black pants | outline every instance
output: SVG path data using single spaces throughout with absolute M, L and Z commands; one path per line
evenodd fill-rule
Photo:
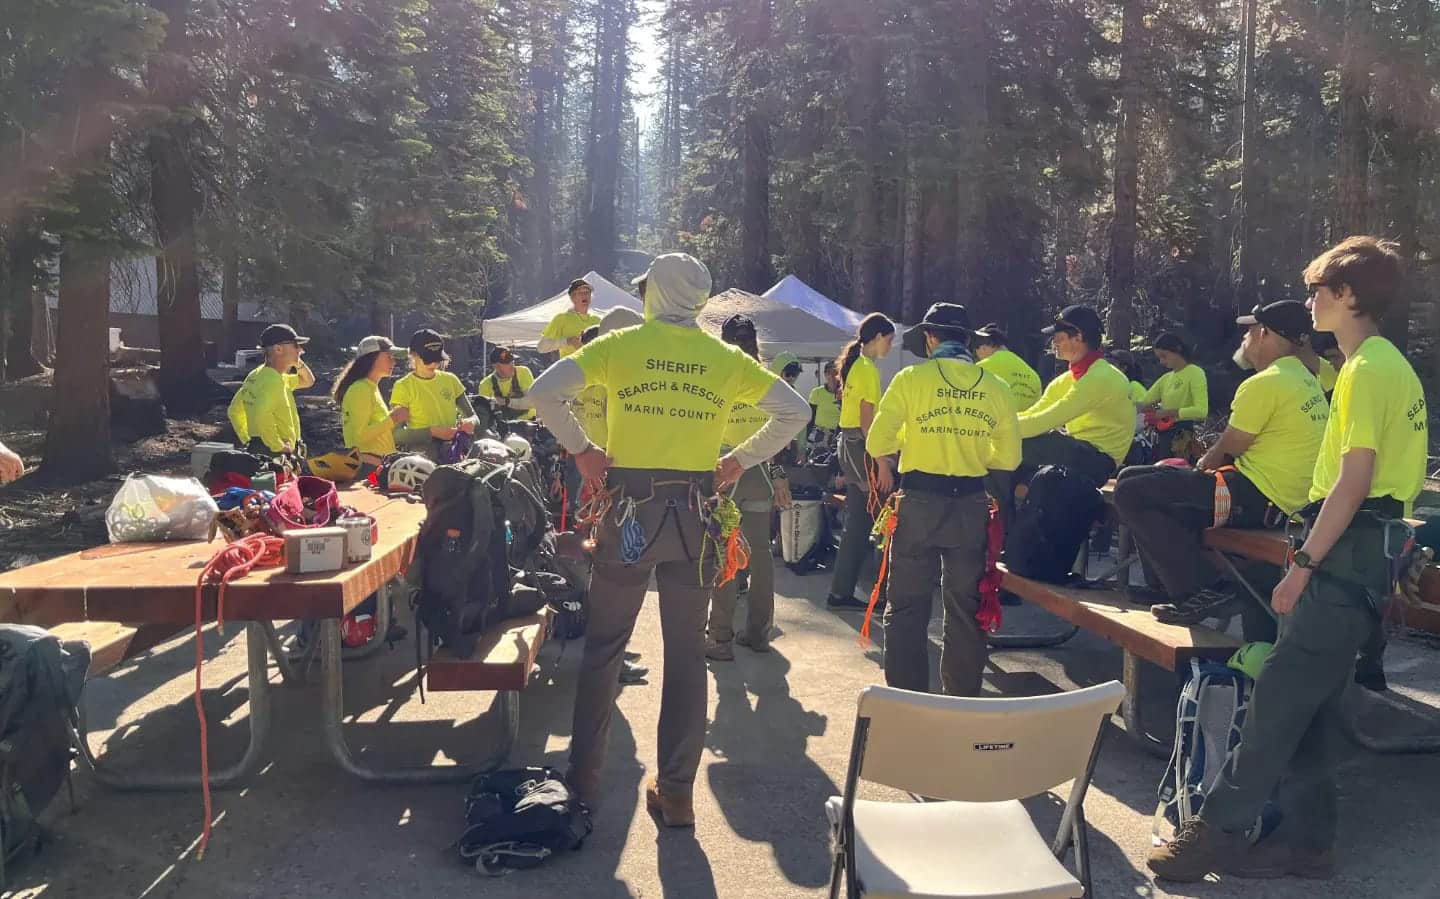
M 1215 474 L 1165 465 L 1128 467 L 1119 473 L 1113 501 L 1121 524 L 1128 527 L 1149 575 L 1153 571 L 1159 582 L 1150 586 L 1163 588 L 1170 600 L 1181 600 L 1219 579 L 1220 572 L 1202 545 L 1203 530 L 1214 525 Z M 1231 496 L 1230 527 L 1262 527 L 1270 501 L 1239 471 L 1226 471 L 1224 476 Z
M 1059 465 L 1068 468 L 1071 472 L 1088 480 L 1097 488 L 1103 486 L 1115 472 L 1116 467 L 1114 459 L 1091 444 L 1060 432 L 1053 431 L 1022 440 L 1022 461 L 1017 473 L 1024 482 L 1040 467 L 1046 465 Z

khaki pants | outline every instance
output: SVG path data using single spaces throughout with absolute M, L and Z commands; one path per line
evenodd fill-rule
M 888 574 L 888 605 L 884 617 L 885 634 L 884 669 L 888 686 L 920 692 L 930 692 L 928 629 L 936 587 L 941 591 L 943 606 L 943 644 L 940 666 L 942 692 L 947 695 L 978 696 L 988 650 L 975 616 L 979 606 L 978 581 L 984 573 L 989 502 L 984 492 L 956 498 L 907 489 L 900 495 L 897 529 L 892 537 Z
M 747 602 L 746 634 L 752 645 L 767 643 L 774 616 L 774 564 L 771 549 L 771 528 L 773 504 L 773 490 L 766 474 L 760 465 L 745 472 L 738 485 L 734 497 L 742 512 L 741 528 L 750 548 L 749 583 Z M 730 642 L 734 637 L 734 618 L 738 596 L 737 578 L 714 589 L 707 629 L 709 638 L 720 643 Z
M 575 701 L 569 767 L 570 782 L 593 796 L 603 765 L 624 651 L 641 608 L 652 572 L 658 587 L 664 651 L 664 663 L 658 735 L 658 779 L 663 789 L 690 792 L 703 748 L 708 704 L 704 626 L 715 566 L 709 553 L 702 580 L 699 565 L 703 534 L 694 484 L 699 484 L 699 496 L 713 492 L 710 473 L 612 469 L 607 485 L 616 492 L 615 510 L 607 516 L 598 534 L 589 598 L 589 615 Z M 626 565 L 620 559 L 620 537 L 616 519 L 624 497 L 636 499 L 635 516 L 649 545 L 637 563 Z

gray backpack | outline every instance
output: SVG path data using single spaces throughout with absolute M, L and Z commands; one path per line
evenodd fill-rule
M 41 833 L 36 820 L 68 778 L 73 754 L 72 729 L 78 726 L 78 704 L 91 657 L 88 646 L 81 642 L 63 643 L 43 628 L 24 625 L 0 625 L 0 845 L 6 863 L 26 849 L 39 846 Z

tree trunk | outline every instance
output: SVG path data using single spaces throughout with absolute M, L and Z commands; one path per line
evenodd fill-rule
M 1121 112 L 1115 143 L 1113 194 L 1114 213 L 1110 231 L 1110 245 L 1107 269 L 1111 298 L 1107 324 L 1108 337 L 1113 346 L 1127 348 L 1130 344 L 1135 293 L 1135 248 L 1137 237 L 1138 137 L 1141 108 L 1141 62 L 1143 58 L 1144 27 L 1143 12 L 1140 0 L 1124 0 L 1120 68 Z
M 852 228 L 851 307 L 864 313 L 877 310 L 882 208 L 879 173 L 881 108 L 884 86 L 884 62 L 879 30 L 879 17 L 873 5 L 865 0 L 851 0 L 856 32 L 851 35 L 849 51 L 856 79 L 850 98 L 849 130 L 858 165 L 858 172 L 851 184 L 854 220 Z
M 75 151 L 66 161 L 76 173 L 66 193 L 75 210 L 76 227 L 63 236 L 59 290 L 60 305 L 52 404 L 43 453 L 42 469 L 47 477 L 57 480 L 89 480 L 115 471 L 111 442 L 108 325 L 110 274 L 110 259 L 104 247 L 89 240 L 108 218 L 106 205 L 113 190 L 109 158 L 113 127 L 109 117 L 92 103 L 80 102 L 72 132 Z M 93 82 L 81 77 L 68 93 L 76 99 L 94 95 Z
M 193 102 L 190 51 L 187 29 L 189 0 L 151 0 L 153 7 L 167 16 L 168 22 L 163 51 L 149 64 L 152 93 L 172 109 L 172 119 L 157 127 L 149 140 L 148 155 L 151 168 L 151 199 L 161 253 L 156 258 L 156 301 L 161 360 L 158 385 L 167 407 L 172 413 L 194 413 L 208 407 L 214 395 L 206 370 L 200 299 L 201 285 L 197 256 L 196 223 L 201 201 L 197 178 L 190 157 L 194 134 L 186 109 Z
M 970 0 L 962 5 L 961 47 L 957 64 L 958 91 L 955 100 L 957 120 L 961 128 L 957 149 L 956 235 L 955 254 L 955 291 L 961 302 L 969 305 L 982 321 L 989 320 L 992 312 L 983 291 L 984 275 L 986 210 L 990 166 L 988 101 L 990 48 L 988 29 L 992 0 Z
M 741 259 L 740 287 L 755 293 L 763 292 L 773 284 L 774 276 L 769 249 L 770 215 L 771 143 L 769 112 L 770 71 L 767 57 L 772 25 L 771 0 L 746 0 L 739 8 L 740 21 L 738 49 L 746 74 L 746 94 L 742 99 L 745 109 L 743 126 L 740 227 Z
M 1370 88 L 1370 76 L 1365 50 L 1369 42 L 1371 9 L 1370 0 L 1346 0 L 1344 36 L 1342 46 L 1340 89 L 1340 128 L 1337 177 L 1340 237 L 1369 233 L 1370 229 L 1368 171 L 1370 137 L 1366 105 Z
M 227 102 L 221 104 L 221 204 L 220 249 L 222 319 L 220 348 L 223 362 L 227 356 L 233 362 L 235 352 L 239 349 L 238 329 L 240 260 L 239 255 L 240 220 L 239 129 L 235 108 L 242 100 L 235 83 L 227 83 Z M 231 34 L 238 30 L 231 24 Z
M 1255 82 L 1255 51 L 1257 8 L 1256 0 L 1244 0 L 1242 15 L 1240 183 L 1236 235 L 1236 298 L 1238 308 L 1248 310 L 1257 303 L 1254 257 L 1254 227 L 1258 209 L 1255 202 L 1255 159 L 1258 128 L 1258 107 Z
M 2 299 L 7 318 L 2 380 L 18 380 L 44 371 L 32 349 L 34 330 L 33 298 L 36 273 L 43 247 L 38 234 L 28 227 L 21 225 L 12 229 L 10 238 L 2 244 L 7 254 L 5 288 L 6 294 Z

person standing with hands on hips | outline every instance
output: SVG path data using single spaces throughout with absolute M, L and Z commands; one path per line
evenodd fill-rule
M 408 420 L 395 429 L 395 441 L 402 450 L 422 453 L 438 461 L 441 447 L 462 432 L 473 436 L 479 421 L 459 377 L 443 369 L 449 360 L 442 335 L 431 329 L 422 329 L 414 333 L 409 344 L 409 359 L 412 371 L 397 381 L 392 391 L 391 407 L 408 409 Z
M 693 785 L 705 741 L 707 702 L 705 620 L 718 560 L 725 547 L 713 547 L 705 509 L 739 480 L 745 469 L 763 463 L 786 445 L 807 421 L 809 409 L 803 398 L 750 356 L 698 328 L 698 315 L 710 296 L 711 275 L 703 264 L 685 253 L 658 255 L 644 277 L 645 324 L 603 335 L 538 376 L 530 393 L 541 420 L 574 457 L 582 478 L 601 489 L 585 647 L 578 679 L 567 780 L 592 808 L 599 796 L 605 751 L 623 656 L 652 573 L 656 576 L 664 646 L 664 672 L 658 738 L 658 775 L 646 788 L 646 803 L 667 826 L 693 826 Z M 593 445 L 573 413 L 571 402 L 593 383 L 606 387 L 606 450 Z M 751 405 L 771 417 L 764 426 L 722 457 L 721 442 L 733 405 Z
M 934 593 L 939 586 L 943 603 L 943 643 L 940 668 L 942 693 L 957 696 L 978 696 L 988 649 L 976 617 L 980 602 L 978 583 L 985 571 L 990 507 L 984 479 L 991 470 L 1012 471 L 1021 461 L 1021 442 L 1013 392 L 1007 384 L 975 363 L 966 344 L 970 337 L 968 314 L 961 304 L 932 304 L 917 329 L 923 333 L 926 361 L 900 371 L 883 395 L 868 434 L 865 447 L 878 463 L 876 486 L 881 493 L 891 493 L 900 474 L 889 553 L 884 666 L 888 686 L 929 693 L 928 630 Z
M 845 522 L 834 564 L 834 571 L 827 606 L 833 609 L 863 610 L 867 605 L 853 595 L 866 559 L 871 553 L 870 534 L 874 521 L 870 506 L 870 462 L 865 449 L 865 442 L 881 397 L 881 380 L 876 361 L 888 355 L 893 345 L 896 329 L 892 321 L 880 313 L 871 313 L 860 322 L 856 337 L 847 344 L 836 361 L 842 386 L 839 425 L 840 429 L 839 460 L 846 483 Z
M 1159 878 L 1197 882 L 1213 871 L 1258 877 L 1300 876 L 1327 879 L 1333 872 L 1338 823 L 1336 778 L 1341 740 L 1341 704 L 1357 651 L 1368 641 L 1395 586 L 1394 560 L 1408 535 L 1402 521 L 1423 486 L 1428 445 L 1428 410 L 1420 381 L 1404 355 L 1379 333 L 1379 321 L 1397 305 L 1403 269 L 1395 245 L 1366 235 L 1346 239 L 1311 262 L 1304 273 L 1315 329 L 1334 333 L 1347 359 L 1339 373 L 1309 492 L 1310 504 L 1297 513 L 1306 526 L 1283 577 L 1271 594 L 1271 606 L 1280 619 L 1279 635 L 1256 680 L 1239 743 L 1208 795 L 1198 816 L 1183 824 L 1173 841 L 1151 852 L 1147 864 Z M 1280 784 L 1285 827 L 1251 846 L 1248 832 Z

